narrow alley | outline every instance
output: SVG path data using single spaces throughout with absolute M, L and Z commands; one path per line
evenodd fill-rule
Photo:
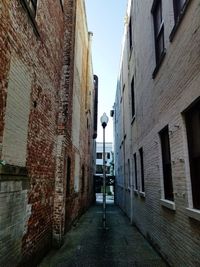
M 139 232 L 136 227 L 131 225 L 128 219 L 118 207 L 113 204 L 107 204 L 107 228 L 105 232 L 102 227 L 102 205 L 99 203 L 91 207 L 78 221 L 67 234 L 65 238 L 64 244 L 60 250 L 52 250 L 38 267 L 87 267 L 93 267 L 108 266 L 112 267 L 117 266 L 125 267 L 130 266 L 146 267 L 167 266 L 157 253 L 153 249 L 146 240 Z
M 0 0 L 0 267 L 113 267 L 117 266 L 160 267 L 200 267 L 200 0 L 94 0 Z

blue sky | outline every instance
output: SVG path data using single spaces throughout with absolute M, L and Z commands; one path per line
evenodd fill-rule
M 124 20 L 126 12 L 127 0 L 85 0 L 88 26 L 88 30 L 93 32 L 92 52 L 93 62 L 93 69 L 94 73 L 99 77 L 98 122 L 98 134 L 97 141 L 102 141 L 102 128 L 100 124 L 100 118 L 104 111 L 109 116 L 109 120 L 108 124 L 106 128 L 106 141 L 108 142 L 113 141 L 113 128 L 112 126 L 113 122 L 110 116 L 110 110 L 111 110 L 115 100 L 115 95 L 121 52 L 121 47 L 124 25 Z

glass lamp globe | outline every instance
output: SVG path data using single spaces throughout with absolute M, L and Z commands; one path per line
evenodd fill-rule
M 102 126 L 104 129 L 106 127 L 109 119 L 107 115 L 105 114 L 107 113 L 103 113 L 103 114 L 100 119 Z

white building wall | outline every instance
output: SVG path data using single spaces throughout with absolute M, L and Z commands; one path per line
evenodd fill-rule
M 200 218 L 200 211 L 196 210 L 189 214 L 187 208 L 192 208 L 188 153 L 184 119 L 182 113 L 186 108 L 200 96 L 200 45 L 200 6 L 198 0 L 189 1 L 185 14 L 171 43 L 169 37 L 174 25 L 173 1 L 162 1 L 162 6 L 166 54 L 155 78 L 152 80 L 152 74 L 155 68 L 155 54 L 153 21 L 151 11 L 153 0 L 145 1 L 133 0 L 131 10 L 133 33 L 133 49 L 131 53 L 128 46 L 127 23 L 125 27 L 125 39 L 115 104 L 115 148 L 116 186 L 117 202 L 142 232 L 168 261 L 173 266 L 200 266 L 199 240 L 200 230 L 199 226 Z M 159 132 L 165 125 L 169 125 L 172 172 L 174 195 L 174 203 L 169 205 L 166 201 L 160 201 L 163 197 L 163 181 Z M 136 107 L 135 120 L 131 120 L 130 85 L 133 74 L 135 82 L 135 103 Z M 141 194 L 141 176 L 139 152 L 139 147 L 143 147 L 144 155 L 145 194 Z M 138 191 L 135 187 L 135 176 L 133 156 L 136 152 L 137 163 Z M 131 187 L 127 184 L 128 177 L 127 164 L 130 158 Z M 127 21 L 129 23 L 129 13 Z

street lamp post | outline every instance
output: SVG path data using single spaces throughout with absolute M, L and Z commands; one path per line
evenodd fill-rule
M 103 113 L 103 114 L 100 119 L 103 129 L 103 229 L 106 229 L 106 173 L 105 156 L 105 127 L 106 127 L 108 122 L 108 118 L 106 114 L 107 113 Z

